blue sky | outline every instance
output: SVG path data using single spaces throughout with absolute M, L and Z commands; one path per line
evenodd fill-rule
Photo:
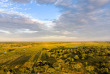
M 0 41 L 109 41 L 110 39 L 110 20 L 110 0 L 0 0 Z
M 60 13 L 60 12 L 59 8 L 52 4 L 39 4 L 32 2 L 34 3 L 23 4 L 25 3 L 11 3 L 12 5 L 7 6 L 9 7 L 2 7 L 1 5 L 1 8 L 6 9 L 8 9 L 9 12 L 11 8 L 12 11 L 12 8 L 14 12 L 15 11 L 19 12 L 23 14 L 26 14 L 36 19 L 43 20 L 53 20 L 57 18 Z M 5 2 L 3 3 L 7 3 L 9 2 Z
M 52 4 L 44 5 L 45 4 L 40 5 L 35 3 L 32 3 L 28 4 L 18 4 L 19 6 L 19 8 L 25 9 L 27 10 L 18 10 L 18 12 L 26 13 L 27 14 L 36 19 L 43 20 L 53 20 L 57 18 L 57 17 L 60 13 L 58 8 Z

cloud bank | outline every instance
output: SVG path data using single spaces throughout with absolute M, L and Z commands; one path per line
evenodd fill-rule
M 6 36 L 10 36 L 14 34 L 15 35 L 14 38 L 36 38 L 37 41 L 37 38 L 42 41 L 43 40 L 47 40 L 48 42 L 49 38 L 51 40 L 72 40 L 74 41 L 75 39 L 76 41 L 81 40 L 110 40 L 110 20 L 110 0 L 9 0 L 13 3 L 21 3 L 26 4 L 34 2 L 37 4 L 52 4 L 59 8 L 63 10 L 61 13 L 61 15 L 55 20 L 53 20 L 50 27 L 41 21 L 37 20 L 38 19 L 34 20 L 33 19 L 24 15 L 17 14 L 7 13 L 1 11 L 0 14 L 0 34 Z

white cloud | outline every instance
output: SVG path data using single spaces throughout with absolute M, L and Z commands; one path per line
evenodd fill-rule
M 57 1 L 55 0 L 35 0 L 36 2 L 41 3 L 53 3 Z
M 0 33 L 3 33 L 10 34 L 10 32 L 5 30 L 0 30 Z
M 34 31 L 27 29 L 19 29 L 19 31 L 18 29 L 16 33 L 35 33 L 39 31 Z
M 30 3 L 32 1 L 30 0 L 9 0 L 12 2 L 23 3 Z
M 28 29 L 34 29 L 35 30 L 36 29 L 41 30 L 39 28 L 41 24 L 39 22 L 31 20 L 29 17 L 23 15 L 23 14 L 10 13 L 6 12 L 8 13 L 0 12 L 0 25 L 1 27 L 0 28 L 4 28 L 15 29 L 20 28 L 18 29 L 23 28 L 28 28 L 26 29 L 30 28 Z
M 12 5 L 12 4 L 7 1 L 9 0 L 1 0 L 0 3 L 0 7 L 8 7 Z

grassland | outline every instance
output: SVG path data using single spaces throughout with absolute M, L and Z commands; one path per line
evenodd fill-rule
M 1 42 L 0 45 L 0 74 L 38 74 L 36 73 L 45 74 L 110 74 L 110 42 Z

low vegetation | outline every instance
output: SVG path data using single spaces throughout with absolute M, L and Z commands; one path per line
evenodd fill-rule
M 6 42 L 8 43 L 1 42 L 0 45 L 0 74 L 38 74 L 36 73 L 41 74 L 110 74 L 110 42 Z

